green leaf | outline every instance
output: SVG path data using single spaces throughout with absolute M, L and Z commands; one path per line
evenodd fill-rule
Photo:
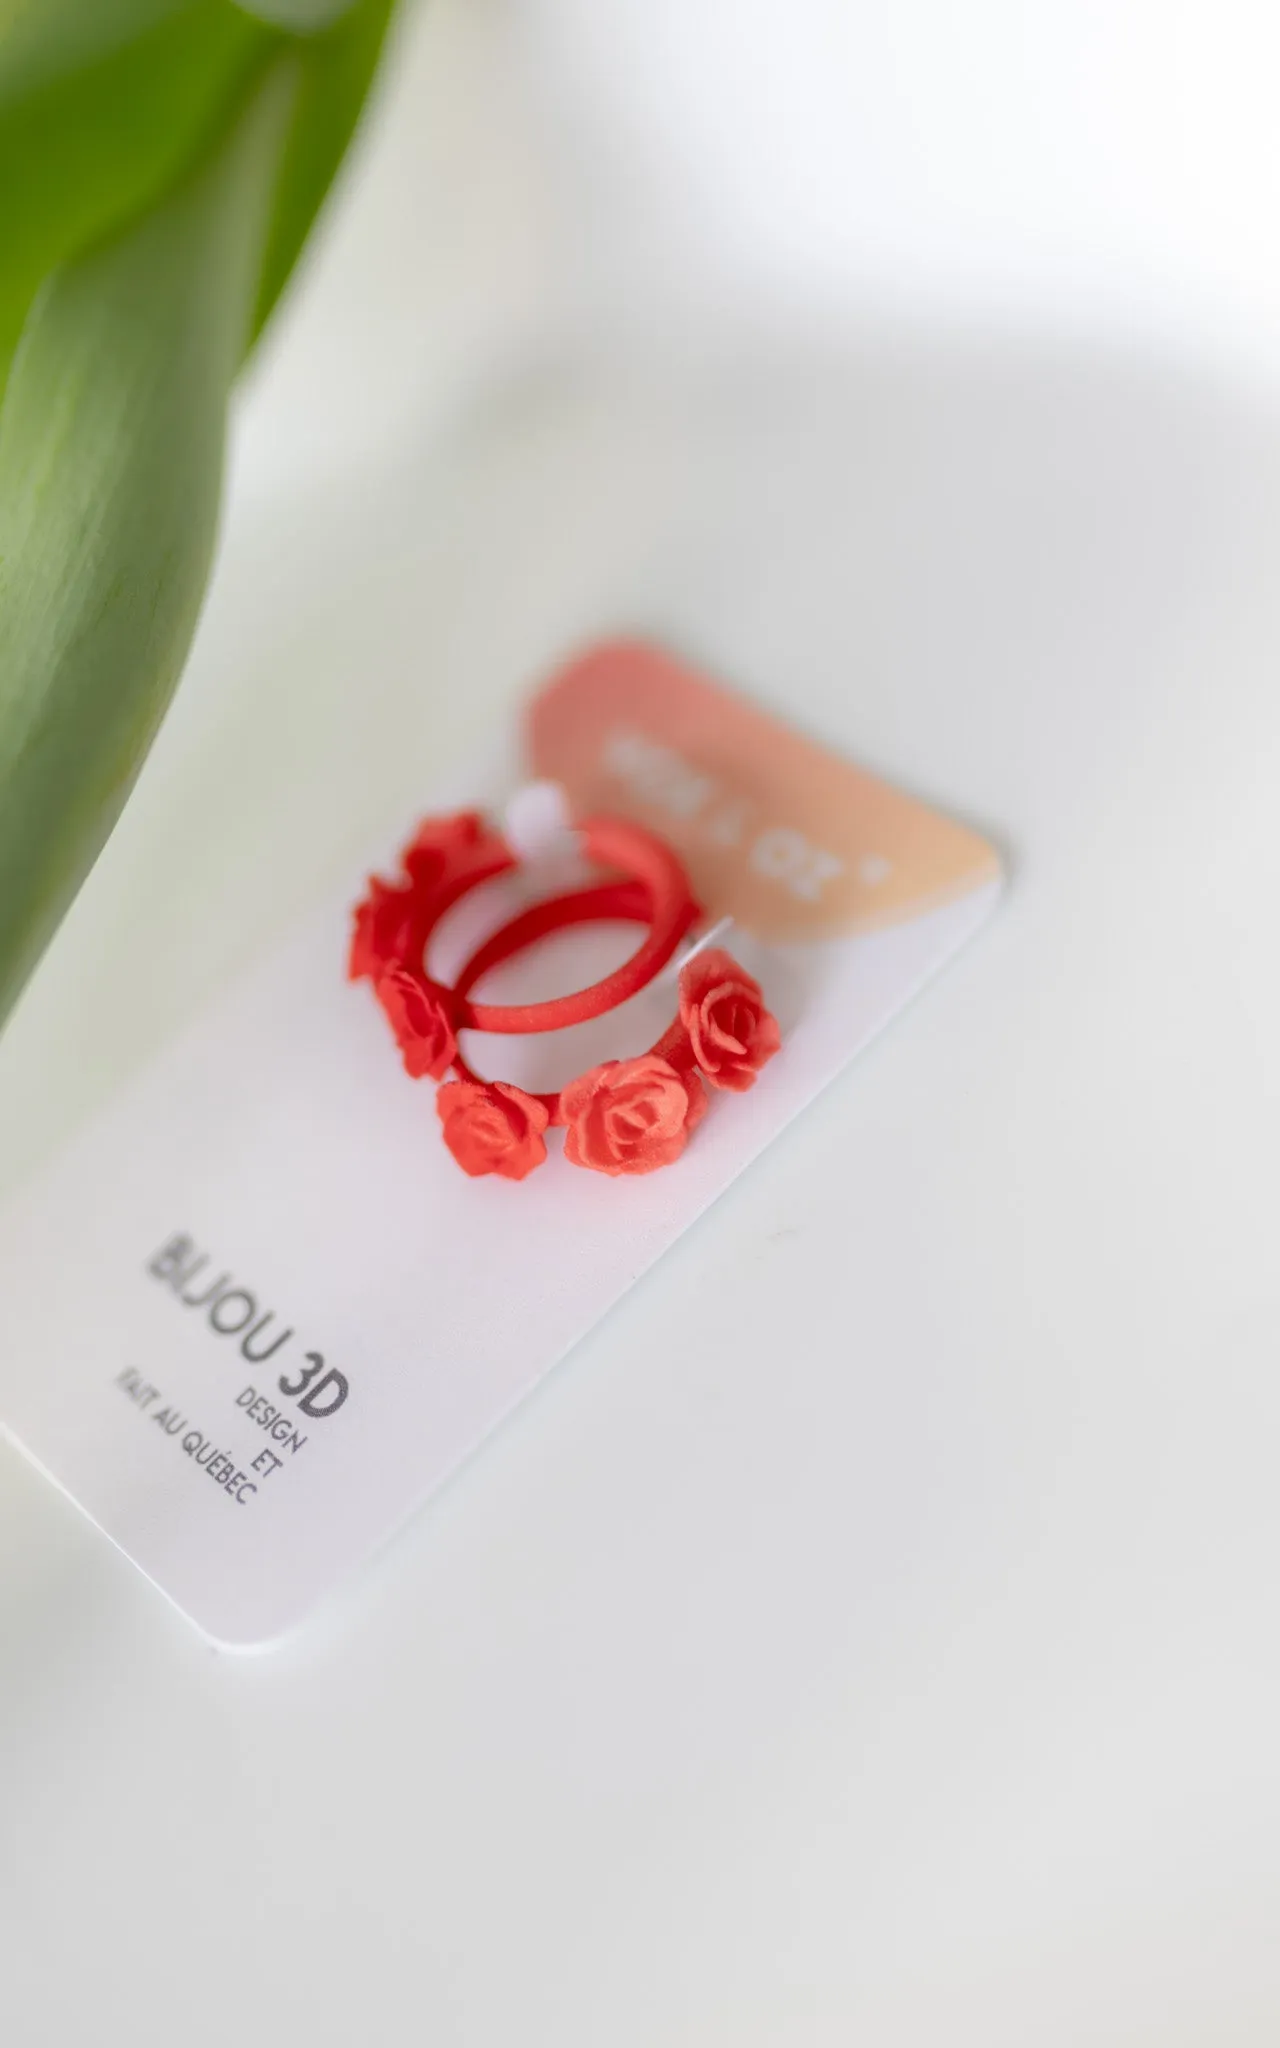
M 378 60 L 395 0 L 359 0 L 335 29 L 296 46 L 301 73 L 295 115 L 279 179 L 254 320 L 255 337 L 264 326 L 296 262 L 358 122 Z
M 296 67 L 284 57 L 271 70 L 216 153 L 172 196 L 117 240 L 69 265 L 46 285 L 24 332 L 0 413 L 0 1018 L 4 1015 L 114 823 L 166 707 L 189 646 L 212 556 L 219 498 L 227 395 L 250 324 L 271 197 L 292 111 Z
M 225 0 L 196 0 L 182 14 L 115 52 L 0 111 L 0 382 L 36 290 L 47 273 L 105 236 L 163 194 L 204 152 L 230 118 L 252 72 L 280 47 L 279 35 L 254 24 Z
M 192 8 L 195 0 L 0 0 L 0 103 L 42 85 L 117 48 L 169 18 Z

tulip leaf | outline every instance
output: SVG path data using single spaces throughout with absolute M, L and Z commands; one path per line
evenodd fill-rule
M 0 104 L 115 50 L 169 18 L 192 9 L 197 0 L 0 0 Z
M 181 14 L 122 48 L 0 110 L 0 382 L 36 291 L 47 274 L 161 197 L 202 153 L 231 116 L 249 78 L 281 41 L 222 0 L 198 0 Z
M 295 114 L 278 183 L 274 212 L 262 271 L 254 332 L 262 329 L 299 255 L 356 126 L 378 61 L 394 0 L 359 0 L 330 32 L 295 44 L 300 74 Z
M 125 231 L 56 272 L 42 289 L 24 329 L 0 409 L 0 1012 L 3 1016 L 88 870 L 129 791 L 179 675 L 198 614 L 215 538 L 228 392 L 251 326 L 274 190 L 294 111 L 295 58 L 279 57 L 201 166 Z

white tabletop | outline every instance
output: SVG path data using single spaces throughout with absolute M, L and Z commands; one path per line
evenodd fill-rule
M 15 1452 L 0 1452 L 0 2032 L 18 2048 L 117 2038 L 146 2048 L 447 2042 L 448 2048 L 970 2044 L 975 2048 L 1267 2048 L 1280 2024 L 1276 1358 L 1280 824 L 1280 451 L 1266 394 L 1170 347 L 885 319 L 623 338 L 572 323 L 474 364 L 461 315 L 398 436 L 367 393 L 312 447 L 340 351 L 313 323 L 367 272 L 390 172 L 419 146 L 417 43 L 337 229 L 248 405 L 221 574 L 186 685 L 137 796 L 0 1049 L 0 1189 L 3 1193 L 360 849 L 409 815 L 427 779 L 485 736 L 544 667 L 596 629 L 647 630 L 1001 840 L 1014 887 L 987 934 L 703 1220 L 352 1589 L 281 1650 L 250 1660 L 213 1653 Z M 439 46 L 459 66 L 471 46 L 453 8 Z

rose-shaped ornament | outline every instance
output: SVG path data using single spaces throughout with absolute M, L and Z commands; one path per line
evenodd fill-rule
M 506 851 L 500 840 L 486 830 L 481 813 L 471 811 L 445 817 L 425 819 L 401 852 L 399 864 L 418 892 L 428 894 L 443 883 L 453 873 L 467 868 L 486 856 L 504 856 Z
M 441 1088 L 436 1099 L 445 1142 L 456 1161 L 470 1177 L 490 1175 L 521 1181 L 547 1158 L 543 1134 L 550 1118 L 544 1104 L 513 1085 L 456 1080 Z
M 647 1173 L 673 1163 L 683 1151 L 689 1135 L 706 1112 L 706 1096 L 696 1075 L 683 1076 L 664 1058 L 653 1052 L 634 1059 L 607 1062 L 589 1071 L 562 1091 L 559 1110 L 567 1129 L 565 1156 L 571 1163 L 615 1176 Z
M 420 961 L 424 940 L 416 893 L 412 887 L 391 885 L 372 875 L 365 895 L 354 912 L 352 937 L 348 961 L 348 976 L 353 982 L 367 977 L 376 982 L 393 967 L 415 964 L 415 954 Z
M 695 955 L 680 975 L 680 1019 L 695 1061 L 707 1082 L 715 1088 L 741 1092 L 752 1087 L 761 1068 L 780 1049 L 780 1028 L 765 1004 L 761 986 L 721 948 Z
M 376 983 L 378 998 L 394 1032 L 406 1072 L 413 1078 L 429 1077 L 438 1080 L 444 1076 L 457 1054 L 456 1037 L 440 993 L 422 974 L 403 967 L 391 967 Z

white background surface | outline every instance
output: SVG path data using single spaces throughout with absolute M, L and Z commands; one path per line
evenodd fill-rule
M 567 642 L 606 624 L 650 629 L 1005 840 L 1016 886 L 989 934 L 670 1256 L 341 1604 L 283 1652 L 255 1661 L 219 1659 L 11 1452 L 0 1456 L 0 2009 L 6 2042 L 377 2044 L 820 2044 L 1269 2048 L 1280 2029 L 1276 1278 L 1280 469 L 1271 381 L 1276 143 L 1262 105 L 1277 36 L 1261 7 L 1023 6 L 859 8 L 633 4 L 509 7 L 445 0 L 415 28 L 334 232 L 246 402 L 223 571 L 192 672 L 142 789 L 0 1052 L 0 1176 L 6 1189 L 295 909 L 350 862 Z

